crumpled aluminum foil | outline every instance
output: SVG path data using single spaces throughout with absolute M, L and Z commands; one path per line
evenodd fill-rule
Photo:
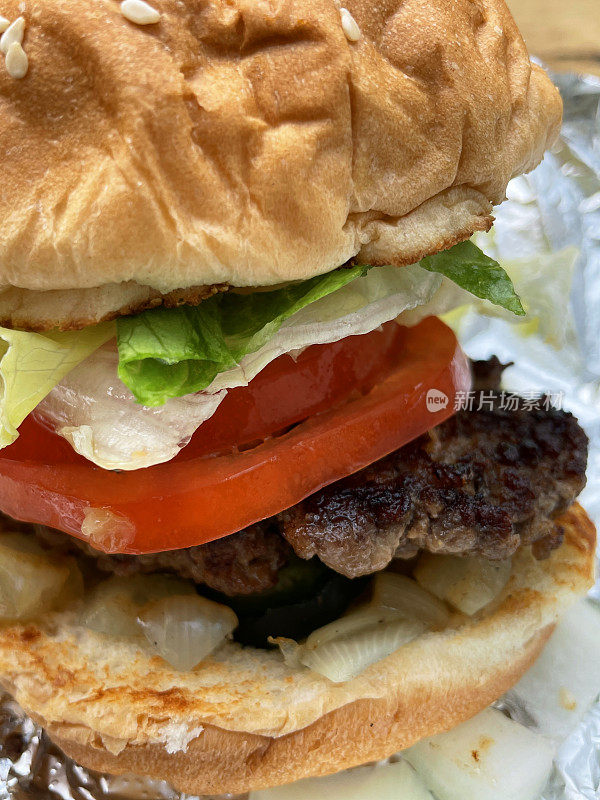
M 534 338 L 526 339 L 515 333 L 505 321 L 474 318 L 466 322 L 462 335 L 464 347 L 473 358 L 484 358 L 494 353 L 502 360 L 516 362 L 505 374 L 506 389 L 518 391 L 522 389 L 564 393 L 564 407 L 573 410 L 591 438 L 588 484 L 580 500 L 600 527 L 600 79 L 570 75 L 553 75 L 565 101 L 565 117 L 561 141 L 532 174 L 514 180 L 509 187 L 508 201 L 498 209 L 495 242 L 500 258 L 509 259 L 554 252 L 570 246 L 580 251 L 575 272 L 572 301 L 575 335 L 560 352 Z M 228 800 L 229 795 L 218 798 L 195 798 L 175 792 L 167 783 L 132 777 L 110 777 L 87 771 L 64 756 L 8 696 L 0 694 L 0 800 Z M 600 796 L 600 702 L 589 711 L 580 725 L 559 748 L 553 773 L 541 800 L 597 800 Z M 532 722 L 525 708 L 519 707 L 511 697 L 494 704 L 520 723 L 527 725 Z M 600 580 L 591 594 L 600 604 Z
M 516 362 L 503 375 L 505 389 L 522 393 L 531 390 L 563 395 L 563 407 L 573 412 L 590 437 L 587 485 L 580 500 L 600 530 L 600 79 L 596 77 L 554 74 L 553 78 L 564 99 L 564 121 L 560 142 L 535 171 L 510 182 L 507 201 L 497 210 L 495 244 L 499 261 L 553 253 L 573 246 L 579 253 L 574 272 L 571 302 L 573 331 L 565 346 L 559 351 L 533 337 L 524 339 L 507 322 L 472 316 L 460 331 L 463 345 L 470 357 L 483 359 L 495 353 L 504 362 Z M 577 729 L 562 744 L 556 757 L 554 771 L 541 800 L 600 800 L 600 701 L 591 709 Z M 524 725 L 532 723 L 526 710 L 509 701 L 497 703 L 505 713 Z M 600 573 L 590 596 L 600 604 Z

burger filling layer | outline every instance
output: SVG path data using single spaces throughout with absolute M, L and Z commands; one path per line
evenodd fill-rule
M 275 637 L 300 639 L 337 618 L 369 591 L 373 574 L 405 576 L 428 568 L 423 552 L 450 558 L 454 589 L 465 569 L 492 576 L 492 584 L 505 574 L 512 555 L 522 545 L 530 545 L 535 558 L 544 559 L 561 544 L 563 533 L 555 521 L 572 503 L 585 484 L 587 438 L 572 415 L 540 402 L 535 405 L 517 396 L 499 392 L 496 386 L 497 362 L 475 364 L 478 390 L 474 395 L 473 410 L 464 409 L 423 435 L 367 468 L 320 491 L 281 514 L 208 544 L 145 555 L 110 555 L 94 550 L 90 545 L 58 531 L 36 525 L 37 542 L 56 559 L 76 556 L 85 580 L 93 588 L 112 574 L 117 588 L 144 576 L 172 575 L 194 584 L 199 594 L 234 610 L 238 619 L 232 635 L 246 645 L 265 646 Z
M 527 408 L 527 401 L 517 396 L 488 391 L 475 395 L 474 405 L 487 404 L 478 411 L 462 410 L 421 437 L 352 476 L 336 482 L 279 515 L 220 540 L 194 547 L 137 556 L 101 554 L 80 540 L 48 530 L 46 540 L 64 548 L 77 548 L 95 558 L 100 570 L 121 575 L 167 571 L 229 595 L 248 594 L 275 587 L 279 570 L 288 562 L 292 552 L 303 559 L 317 557 L 331 569 L 351 579 L 383 570 L 394 559 L 411 559 L 421 550 L 462 556 L 477 555 L 494 561 L 509 558 L 521 544 L 531 544 L 537 558 L 544 558 L 563 541 L 554 519 L 568 508 L 584 487 L 588 439 L 571 414 L 551 408 Z

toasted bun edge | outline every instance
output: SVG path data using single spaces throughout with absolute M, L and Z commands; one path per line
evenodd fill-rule
M 358 700 L 325 715 L 306 728 L 279 738 L 265 737 L 206 726 L 202 734 L 190 742 L 186 752 L 166 753 L 164 746 L 153 744 L 127 746 L 119 755 L 65 738 L 62 726 L 44 723 L 42 718 L 37 720 L 61 749 L 76 762 L 94 770 L 111 774 L 145 775 L 158 780 L 166 780 L 178 790 L 192 795 L 241 793 L 282 785 L 308 777 L 322 776 L 374 761 L 382 760 L 410 746 L 421 739 L 449 730 L 484 709 L 514 685 L 537 659 L 554 628 L 552 624 L 537 633 L 523 648 L 519 657 L 485 676 L 478 676 L 477 682 L 454 687 L 449 697 L 446 689 L 428 685 L 418 693 L 381 700 Z

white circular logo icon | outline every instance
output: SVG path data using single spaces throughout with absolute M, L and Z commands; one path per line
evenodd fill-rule
M 435 389 L 431 389 L 427 391 L 426 400 L 426 406 L 428 411 L 433 412 L 437 412 L 446 408 L 449 402 L 448 396 L 442 391 Z

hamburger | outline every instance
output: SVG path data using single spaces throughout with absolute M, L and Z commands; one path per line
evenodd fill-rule
M 518 295 L 506 271 L 469 239 L 492 226 L 492 207 L 503 200 L 509 179 L 534 167 L 557 135 L 562 114 L 558 92 L 528 54 L 503 0 L 414 0 L 379 4 L 325 0 L 183 0 L 122 1 L 7 0 L 2 16 L 0 239 L 1 404 L 0 413 L 0 682 L 68 755 L 96 771 L 149 775 L 191 794 L 245 792 L 378 760 L 473 716 L 513 685 L 539 654 L 559 617 L 592 583 L 595 531 L 575 499 L 584 485 L 587 439 L 571 414 L 499 391 L 500 362 L 469 363 L 441 314 L 468 304 L 526 317 L 529 298 Z

